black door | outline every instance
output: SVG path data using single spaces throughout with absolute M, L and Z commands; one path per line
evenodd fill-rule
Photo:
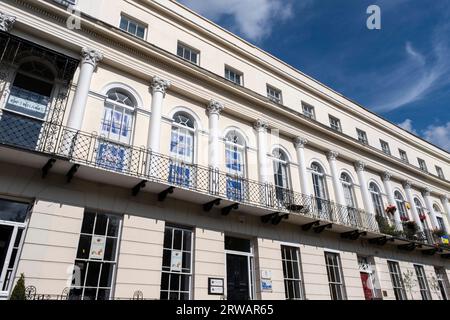
M 13 227 L 11 226 L 0 225 L 0 277 L 3 270 L 4 265 L 12 234 L 13 230 Z
M 248 257 L 239 255 L 227 254 L 227 300 L 250 300 L 249 268 Z

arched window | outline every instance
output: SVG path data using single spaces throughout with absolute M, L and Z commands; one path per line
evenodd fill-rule
M 279 195 L 283 197 L 284 200 L 284 193 L 289 189 L 290 185 L 288 167 L 288 158 L 285 152 L 279 148 L 275 148 L 272 153 L 273 160 L 274 180 L 275 186 L 277 190 L 277 196 L 280 201 Z
M 226 166 L 228 174 L 236 175 L 241 177 L 245 176 L 245 141 L 243 137 L 240 133 L 235 130 L 228 132 L 225 138 L 226 150 Z
M 315 162 L 311 164 L 314 192 L 316 197 L 323 200 L 327 200 L 328 198 L 326 186 L 324 170 L 320 164 L 316 162 Z
M 245 176 L 245 156 L 246 145 L 243 136 L 237 130 L 233 130 L 228 132 L 225 138 L 225 156 L 227 175 L 228 173 L 227 182 L 227 198 L 240 201 L 244 198 L 244 183 L 243 179 Z
M 383 203 L 381 192 L 378 186 L 373 182 L 372 181 L 369 185 L 369 191 L 371 195 L 372 201 L 376 215 L 380 216 L 384 216 L 384 212 Z
M 427 224 L 426 215 L 426 211 L 422 204 L 418 198 L 414 198 L 413 201 L 414 201 L 414 205 L 421 221 L 422 225 L 422 226 L 424 229 L 428 229 Z
M 447 232 L 447 229 L 444 222 L 442 212 L 440 208 L 437 204 L 435 204 L 433 205 L 434 213 L 435 211 L 437 221 L 440 229 L 446 232 Z
M 356 203 L 355 198 L 354 187 L 353 182 L 351 178 L 347 173 L 343 172 L 341 175 L 341 181 L 344 192 L 344 195 L 346 202 L 347 207 L 356 208 Z
M 395 191 L 394 194 L 395 199 L 396 203 L 397 210 L 399 211 L 400 217 L 403 220 L 409 220 L 409 217 L 406 210 L 405 202 L 403 197 L 399 191 Z
M 182 161 L 183 163 L 192 164 L 194 160 L 195 133 L 196 125 L 195 121 L 191 115 L 185 112 L 181 111 L 177 112 L 173 115 L 173 120 L 171 137 L 170 152 L 172 157 L 179 161 Z
M 136 103 L 131 94 L 120 88 L 115 88 L 108 91 L 107 94 L 101 126 L 101 135 L 106 137 L 107 139 L 127 144 L 131 144 L 134 115 Z
M 320 164 L 314 161 L 311 165 L 314 194 L 316 198 L 316 203 L 319 214 L 321 218 L 325 219 L 329 219 L 331 214 L 330 205 L 328 201 L 328 196 L 325 179 L 325 174 L 324 170 Z

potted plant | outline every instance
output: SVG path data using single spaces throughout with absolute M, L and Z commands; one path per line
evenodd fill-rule
M 399 236 L 401 235 L 401 231 L 398 231 L 395 226 L 396 225 L 390 225 L 388 219 L 382 216 L 378 215 L 376 215 L 376 220 L 378 224 L 380 232 L 384 234 L 395 236 Z
M 404 236 L 408 239 L 412 240 L 416 240 L 417 236 L 417 233 L 419 229 L 415 221 L 408 221 L 410 220 L 403 222 L 403 224 Z
M 10 297 L 10 300 L 26 300 L 25 287 L 25 277 L 23 273 L 22 273 L 13 290 Z
M 446 231 L 440 228 L 435 229 L 433 230 L 433 234 L 437 237 L 440 238 L 446 235 L 447 235 Z
M 397 209 L 396 206 L 392 205 L 388 205 L 385 210 L 386 213 L 394 214 L 395 213 Z

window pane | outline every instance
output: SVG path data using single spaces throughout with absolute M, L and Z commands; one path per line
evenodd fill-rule
M 78 247 L 77 258 L 82 259 L 88 259 L 89 257 L 90 250 L 92 237 L 90 236 L 84 235 L 80 235 L 79 243 Z
M 122 17 L 121 20 L 120 25 L 120 29 L 127 31 L 128 21 L 127 22 L 126 18 Z
M 82 233 L 92 234 L 94 225 L 95 218 L 95 214 L 93 213 L 85 212 L 84 214 L 81 232 Z
M 181 250 L 182 246 L 182 231 L 180 230 L 174 230 L 174 234 L 173 249 Z
M 145 36 L 145 28 L 140 26 L 139 25 L 137 32 L 137 36 L 141 38 L 144 38 Z
M 97 214 L 96 224 L 95 226 L 95 230 L 94 234 L 99 235 L 106 235 L 107 220 L 108 220 L 107 216 L 103 214 Z
M 87 273 L 86 284 L 87 287 L 97 287 L 99 279 L 100 273 L 100 269 L 101 263 L 97 262 L 89 262 Z
M 100 287 L 111 287 L 113 273 L 114 271 L 114 264 L 110 263 L 103 263 L 102 267 L 102 271 L 100 281 Z
M 104 260 L 109 261 L 115 261 L 116 259 L 115 255 L 117 250 L 116 251 L 116 247 L 117 239 L 111 238 L 107 238 L 106 241 L 105 249 Z
M 16 222 L 24 222 L 26 218 L 28 210 L 29 204 L 16 202 L 0 199 L 0 220 Z

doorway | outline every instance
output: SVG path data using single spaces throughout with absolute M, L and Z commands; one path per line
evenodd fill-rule
M 254 286 L 253 257 L 253 251 L 250 240 L 231 237 L 226 236 L 225 239 L 226 264 L 227 280 L 227 300 L 252 300 L 254 297 Z

